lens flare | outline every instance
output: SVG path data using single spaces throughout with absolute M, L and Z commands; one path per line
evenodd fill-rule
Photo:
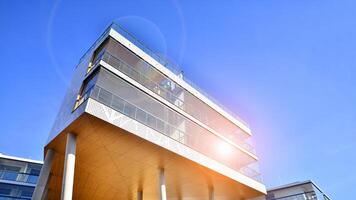
M 220 142 L 219 144 L 218 142 L 217 149 L 220 155 L 221 154 L 223 156 L 227 156 L 231 154 L 232 150 L 232 149 L 231 145 L 225 142 Z

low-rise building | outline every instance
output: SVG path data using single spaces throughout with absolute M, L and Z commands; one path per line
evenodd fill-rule
M 331 200 L 331 198 L 327 195 L 312 181 L 311 180 L 307 180 L 307 181 L 300 182 L 296 182 L 276 187 L 267 190 L 267 194 L 266 196 L 262 196 L 254 199 L 252 200 Z
M 24 200 L 31 199 L 32 194 L 36 185 L 38 178 L 42 165 L 42 161 L 21 158 L 0 154 L 0 200 Z

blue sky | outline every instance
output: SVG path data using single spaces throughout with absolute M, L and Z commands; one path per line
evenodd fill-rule
M 100 1 L 41 0 L 37 1 L 0 0 L 0 52 L 2 77 L 0 81 L 0 107 L 1 113 L 0 152 L 7 154 L 36 159 L 42 159 L 42 151 L 72 74 L 73 69 L 82 55 L 112 20 L 116 20 L 154 49 L 178 63 L 186 76 L 249 122 L 254 134 L 254 140 L 260 160 L 260 168 L 267 187 L 311 178 L 335 199 L 350 199 L 356 180 L 355 166 L 356 162 L 356 55 L 356 2 L 343 0 L 253 1 Z

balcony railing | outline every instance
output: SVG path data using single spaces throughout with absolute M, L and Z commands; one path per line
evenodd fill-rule
M 0 200 L 31 200 L 31 197 L 25 197 L 10 195 L 4 195 L 0 194 Z
M 326 195 L 319 193 L 319 194 L 313 191 L 309 192 L 307 192 L 295 194 L 282 197 L 276 198 L 268 198 L 267 196 L 267 200 L 330 200 Z
M 146 111 L 141 109 L 135 105 L 116 95 L 102 88 L 97 85 L 89 89 L 87 93 L 83 95 L 81 102 L 83 102 L 89 98 L 91 98 L 133 119 L 175 140 L 212 158 L 217 160 L 247 176 L 261 182 L 260 174 L 256 171 L 246 166 L 241 167 L 241 164 L 238 163 L 237 158 L 232 157 L 226 161 L 221 161 L 221 154 L 220 156 L 212 149 L 212 145 L 211 140 L 206 140 L 202 137 L 201 133 L 188 133 L 156 117 L 152 114 Z M 211 136 L 214 134 L 210 134 Z
M 112 22 L 111 28 L 112 28 L 138 47 L 143 51 L 175 74 L 178 75 L 182 73 L 179 66 L 175 64 L 174 64 L 166 58 L 163 57 L 158 54 L 150 48 L 137 39 L 134 35 L 130 33 L 118 24 L 114 22 L 113 24 Z M 183 77 L 184 81 L 186 82 L 197 90 L 221 108 L 226 112 L 248 127 L 248 124 L 240 118 L 237 114 L 233 112 L 217 101 L 217 100 L 207 93 L 193 82 L 185 77 Z
M 209 126 L 209 122 L 207 121 L 206 114 L 197 109 L 196 110 L 196 106 L 189 104 L 178 97 L 170 91 L 149 77 L 139 71 L 135 70 L 134 68 L 123 61 L 107 52 L 102 52 L 102 54 L 97 56 L 97 58 L 93 63 L 98 63 L 101 59 L 112 66 L 117 69 L 121 72 L 133 79 L 150 90 L 176 106 L 194 117 L 208 126 Z M 243 141 L 241 137 L 237 137 L 237 133 L 227 133 L 216 130 L 218 132 L 223 135 L 236 144 L 253 154 L 255 154 L 255 150 L 254 150 L 253 146 Z
M 6 170 L 0 170 L 0 180 L 13 181 L 26 183 L 35 184 L 37 183 L 38 177 L 40 175 L 35 174 L 19 172 Z

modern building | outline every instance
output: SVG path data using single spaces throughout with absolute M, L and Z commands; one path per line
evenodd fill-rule
M 42 163 L 41 161 L 26 159 L 10 156 L 4 155 L 0 153 L 0 200 L 30 200 L 33 192 L 35 188 L 38 177 L 41 169 Z
M 44 149 L 45 158 L 38 185 L 32 199 L 148 199 L 247 199 L 264 194 L 266 190 L 260 179 L 257 166 L 257 156 L 250 142 L 251 132 L 247 124 L 188 81 L 182 75 L 173 65 L 156 54 L 117 24 L 112 23 L 81 59 L 74 71 L 73 77 L 51 132 L 48 143 Z
M 305 181 L 293 183 L 284 185 L 269 189 L 266 196 L 262 196 L 254 199 L 255 200 L 331 200 L 314 182 L 310 180 Z

